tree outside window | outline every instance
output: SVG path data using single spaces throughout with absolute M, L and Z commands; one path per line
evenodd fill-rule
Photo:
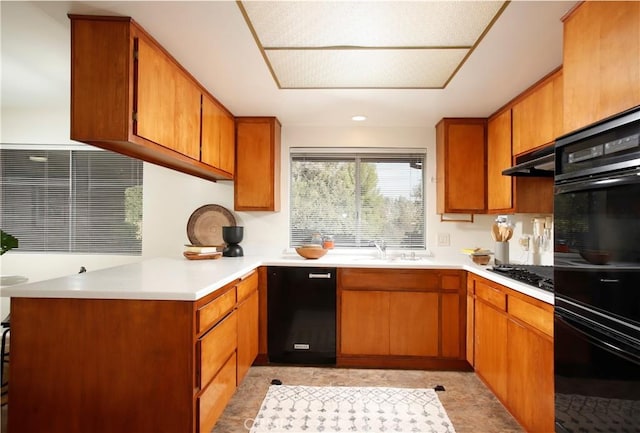
M 395 155 L 387 154 L 317 154 L 291 153 L 291 213 L 290 218 L 291 246 L 298 246 L 309 242 L 312 233 L 333 235 L 337 248 L 361 248 L 372 247 L 374 242 L 384 240 L 390 248 L 425 249 L 425 227 L 423 184 L 424 154 Z

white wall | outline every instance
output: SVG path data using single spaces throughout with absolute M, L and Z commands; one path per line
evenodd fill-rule
M 283 203 L 281 215 L 277 223 L 284 227 L 288 227 L 288 155 L 291 147 L 339 147 L 370 148 L 391 147 L 426 150 L 427 159 L 426 170 L 426 229 L 428 250 L 438 259 L 460 259 L 461 249 L 479 247 L 493 249 L 493 243 L 490 233 L 490 227 L 496 217 L 492 215 L 474 215 L 474 223 L 462 222 L 442 222 L 440 216 L 436 214 L 435 197 L 436 193 L 435 174 L 436 163 L 435 152 L 435 125 L 425 125 L 425 128 L 368 128 L 364 126 L 348 128 L 283 127 L 283 159 L 282 163 Z M 525 251 L 516 243 L 523 233 L 532 233 L 532 215 L 519 214 L 509 217 L 516 224 L 513 239 L 510 243 L 510 256 L 512 260 L 523 263 L 530 259 Z M 438 234 L 449 234 L 450 246 L 438 246 Z M 542 264 L 552 264 L 552 254 L 548 251 L 542 254 Z

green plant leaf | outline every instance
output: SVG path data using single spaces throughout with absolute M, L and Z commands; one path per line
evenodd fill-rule
M 0 231 L 0 244 L 1 248 L 0 255 L 1 255 L 14 248 L 18 248 L 19 242 L 17 238 L 1 230 Z

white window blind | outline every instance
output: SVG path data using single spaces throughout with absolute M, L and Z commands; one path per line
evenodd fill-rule
M 389 248 L 425 249 L 424 175 L 423 171 L 425 154 L 325 153 L 291 152 L 290 242 L 292 246 L 298 246 L 309 242 L 312 234 L 333 235 L 336 248 L 362 248 L 373 247 L 375 241 L 384 240 Z
M 56 150 L 6 149 L 0 149 L 2 202 L 0 228 L 19 239 L 19 248 L 15 251 L 36 252 L 91 253 L 141 255 L 142 199 L 142 183 L 143 165 L 141 161 L 111 152 L 94 150 Z

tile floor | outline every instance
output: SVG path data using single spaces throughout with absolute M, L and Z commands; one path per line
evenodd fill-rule
M 447 391 L 437 393 L 457 433 L 515 433 L 524 431 L 502 405 L 477 377 L 474 373 L 437 371 L 363 369 L 323 368 L 309 367 L 252 367 L 211 433 L 247 433 L 251 425 L 251 421 L 258 411 L 272 379 L 276 378 L 288 385 L 379 386 L 428 388 L 443 385 Z M 6 404 L 2 409 L 1 433 L 6 433 Z
M 257 413 L 272 379 L 276 378 L 289 385 L 304 385 L 361 386 L 378 386 L 428 388 L 443 385 L 447 391 L 437 393 L 457 433 L 507 433 L 524 432 L 519 425 L 474 373 L 437 371 L 363 369 L 324 368 L 306 367 L 270 367 L 252 367 L 211 433 L 246 433 L 250 428 L 252 419 Z

